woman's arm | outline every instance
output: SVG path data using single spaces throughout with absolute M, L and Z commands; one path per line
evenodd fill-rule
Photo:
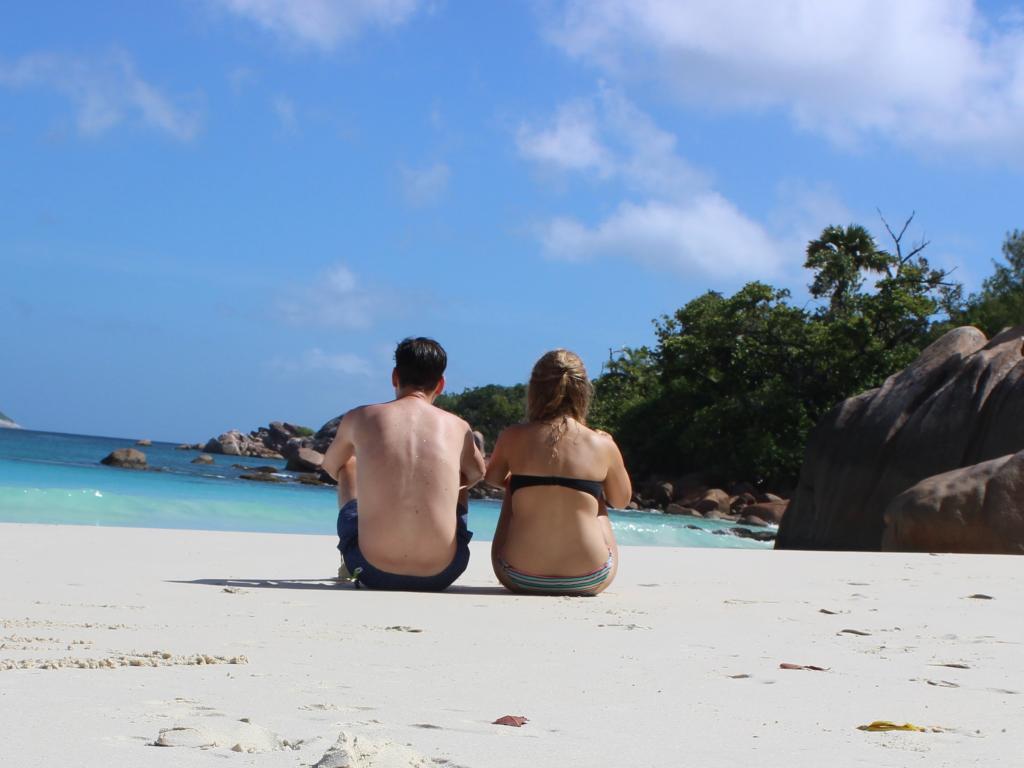
M 501 487 L 505 485 L 509 472 L 509 464 L 506 445 L 508 441 L 508 431 L 506 428 L 499 436 L 489 459 L 483 481 L 494 487 Z
M 603 501 L 599 503 L 598 522 L 601 527 L 602 533 L 607 547 L 612 558 L 612 568 L 610 574 L 600 586 L 594 590 L 594 594 L 598 594 L 606 589 L 612 582 L 617 574 L 619 563 L 619 553 L 617 543 L 613 531 L 607 509 L 607 505 Z
M 499 560 L 503 558 L 512 516 L 511 494 L 509 490 L 509 481 L 510 467 L 507 448 L 509 430 L 505 429 L 499 436 L 489 459 L 484 481 L 490 485 L 498 487 L 504 487 L 505 491 L 499 518 L 492 541 L 491 554 L 492 568 L 497 579 L 503 586 L 511 591 L 517 591 L 514 585 L 509 582 Z
M 519 591 L 508 579 L 503 567 L 499 561 L 504 558 L 504 549 L 507 539 L 512 516 L 511 495 L 508 490 L 508 484 L 506 483 L 506 489 L 498 521 L 492 542 L 491 553 L 492 568 L 497 579 L 505 588 L 511 591 Z
M 611 436 L 602 432 L 601 434 L 606 441 L 606 447 L 608 459 L 608 471 L 603 484 L 604 493 L 609 505 L 616 508 L 621 508 L 628 504 L 632 496 L 632 488 L 630 479 L 625 467 L 621 452 Z

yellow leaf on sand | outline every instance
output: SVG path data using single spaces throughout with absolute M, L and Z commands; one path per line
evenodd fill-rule
M 925 732 L 927 729 L 908 723 L 900 724 L 889 721 L 874 721 L 867 725 L 862 725 L 858 727 L 859 730 L 868 731 L 912 731 Z

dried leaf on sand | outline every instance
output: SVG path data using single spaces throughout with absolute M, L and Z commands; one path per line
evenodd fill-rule
M 780 663 L 780 669 L 789 670 L 827 671 L 831 668 L 812 665 L 804 665 L 788 663 Z
M 494 721 L 492 724 L 515 727 L 521 727 L 528 722 L 528 718 L 524 716 L 505 715 Z

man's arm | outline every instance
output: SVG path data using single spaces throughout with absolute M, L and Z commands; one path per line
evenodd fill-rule
M 339 470 L 356 454 L 352 436 L 355 418 L 355 411 L 351 411 L 345 414 L 340 422 L 334 439 L 325 454 L 323 463 L 321 468 L 337 481 Z
M 468 489 L 480 481 L 485 471 L 485 463 L 469 425 L 465 423 L 465 431 L 462 451 L 460 459 L 460 479 L 464 487 Z

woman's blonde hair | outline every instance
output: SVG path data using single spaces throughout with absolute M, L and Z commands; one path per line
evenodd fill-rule
M 559 433 L 564 432 L 566 419 L 572 418 L 585 425 L 592 394 L 592 387 L 582 360 L 574 353 L 565 349 L 556 349 L 544 354 L 533 367 L 527 393 L 527 415 L 529 422 L 558 420 L 560 424 Z

